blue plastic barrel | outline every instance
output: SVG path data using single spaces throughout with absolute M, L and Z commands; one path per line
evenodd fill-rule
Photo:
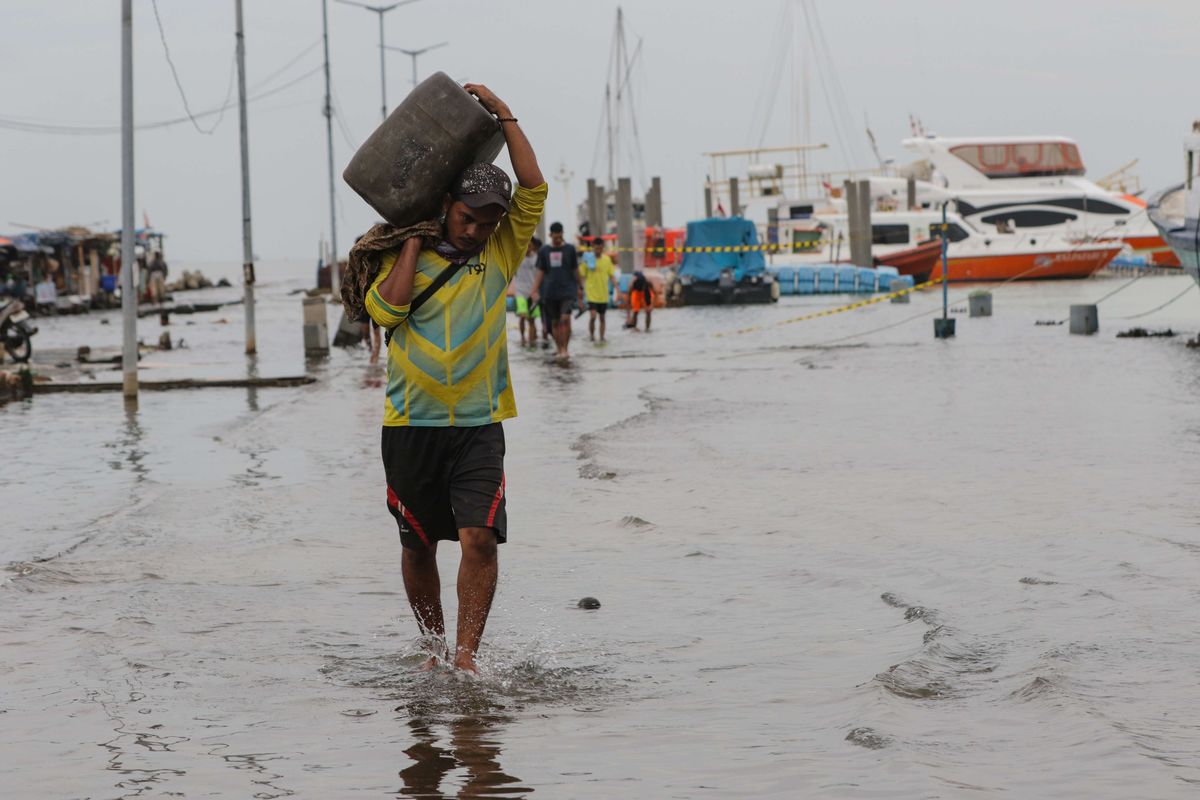
M 798 266 L 795 268 L 796 278 L 796 293 L 800 295 L 810 295 L 816 293 L 816 281 L 817 269 L 813 266 Z
M 816 267 L 817 275 L 817 292 L 822 294 L 827 293 L 834 293 L 836 289 L 837 279 L 837 267 L 830 265 L 821 265 Z
M 848 293 L 856 291 L 856 281 L 858 274 L 858 267 L 852 266 L 837 266 L 838 284 L 837 290 L 842 293 Z
M 878 287 L 878 279 L 879 275 L 875 269 L 863 267 L 858 267 L 858 291 L 861 293 L 874 293 Z

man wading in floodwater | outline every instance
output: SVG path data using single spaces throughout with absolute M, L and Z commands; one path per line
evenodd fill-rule
M 457 540 L 462 548 L 457 584 L 459 607 L 453 667 L 476 673 L 476 653 L 487 621 L 498 577 L 497 544 L 507 541 L 503 461 L 505 444 L 501 421 L 516 415 L 507 356 L 506 291 L 520 264 L 544 205 L 547 188 L 532 148 L 509 108 L 483 85 L 467 84 L 465 88 L 499 119 L 519 186 L 510 199 L 511 183 L 503 171 L 491 164 L 473 164 L 458 178 L 444 202 L 441 237 L 434 246 L 415 236 L 382 256 L 378 275 L 365 297 L 368 315 L 391 333 L 382 446 L 389 509 L 398 522 L 403 549 L 402 572 L 407 595 L 423 635 L 437 638 L 424 668 L 431 669 L 447 656 L 436 554 L 439 540 Z M 410 305 L 442 271 L 461 267 L 410 316 Z

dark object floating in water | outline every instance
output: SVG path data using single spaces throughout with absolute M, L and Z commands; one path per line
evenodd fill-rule
M 1064 324 L 1064 320 L 1039 320 L 1035 322 L 1035 325 L 1042 326 L 1056 326 Z
M 859 727 L 850 731 L 844 740 L 868 749 L 883 749 L 891 742 L 890 737 L 879 733 L 868 727 Z
M 1148 331 L 1146 328 L 1136 327 L 1127 331 L 1123 331 L 1116 334 L 1116 338 L 1143 338 L 1166 337 L 1173 337 L 1177 335 L 1173 330 L 1169 328 L 1163 331 Z
M 1034 577 L 1023 577 L 1019 579 L 1020 583 L 1028 585 L 1057 585 L 1059 582 L 1051 580 Z
M 591 596 L 582 598 L 578 601 L 577 606 L 579 608 L 589 610 L 594 610 L 600 608 L 602 603 L 597 599 Z

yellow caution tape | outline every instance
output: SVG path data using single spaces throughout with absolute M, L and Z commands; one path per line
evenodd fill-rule
M 827 243 L 817 241 L 788 244 L 783 243 L 755 245 L 719 246 L 635 247 L 631 248 L 623 247 L 607 247 L 605 252 L 641 252 L 658 254 L 673 253 L 716 253 L 777 251 L 802 252 L 819 249 Z
M 744 328 L 726 332 L 719 332 L 714 335 L 719 337 L 743 334 L 758 331 L 770 327 L 797 323 L 823 317 L 830 316 L 872 305 L 917 291 L 940 283 L 944 280 L 941 277 L 900 290 L 843 306 L 812 313 L 776 322 L 769 326 L 763 325 Z

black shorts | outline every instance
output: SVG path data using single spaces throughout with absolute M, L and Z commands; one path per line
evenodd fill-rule
M 382 451 L 387 487 L 387 507 L 398 523 L 401 542 L 404 547 L 421 549 L 439 540 L 458 540 L 460 528 L 481 527 L 492 528 L 500 544 L 506 541 L 505 483 L 503 465 L 505 450 L 504 432 L 500 423 L 472 427 L 431 427 L 383 426 Z
M 575 298 L 543 298 L 542 301 L 543 312 L 550 321 L 555 321 L 560 319 L 565 316 L 569 316 L 575 307 Z
M 601 316 L 604 316 L 608 307 L 608 302 L 592 302 L 588 301 L 588 307 L 591 311 L 595 312 Z

